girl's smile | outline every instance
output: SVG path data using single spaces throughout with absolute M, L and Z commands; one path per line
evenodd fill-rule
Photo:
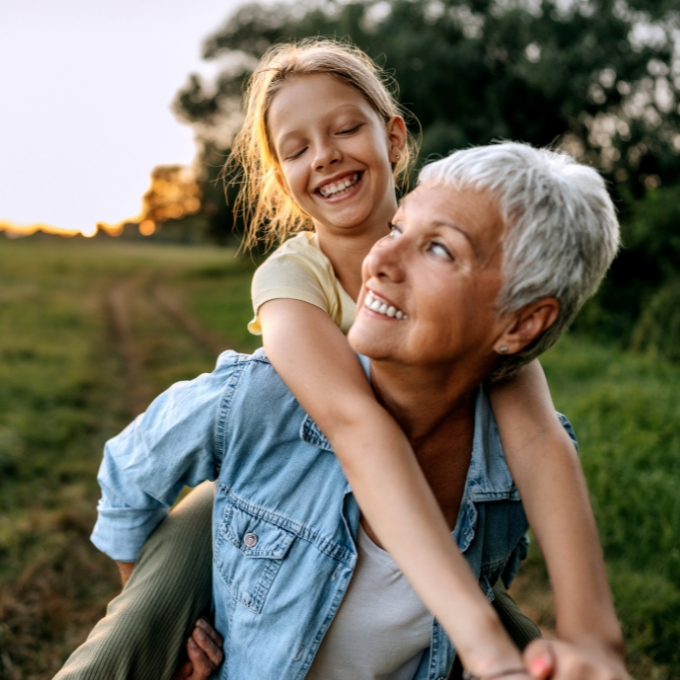
M 339 177 L 333 178 L 322 183 L 315 191 L 328 202 L 338 202 L 354 196 L 359 190 L 363 176 L 363 171 L 352 172 L 342 173 Z

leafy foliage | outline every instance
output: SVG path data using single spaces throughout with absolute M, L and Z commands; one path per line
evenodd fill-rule
M 675 492 L 680 471 L 680 368 L 651 356 L 635 356 L 567 336 L 542 358 L 557 408 L 567 414 L 573 423 L 581 445 L 581 458 L 598 522 L 616 605 L 627 638 L 629 658 L 634 677 L 674 678 L 680 670 L 680 543 L 677 536 L 680 523 L 680 496 Z M 662 666 L 653 671 L 647 666 L 650 662 Z
M 674 79 L 672 24 L 655 3 L 635 2 L 628 5 L 601 0 L 565 4 L 550 0 L 538 2 L 501 2 L 497 0 L 401 0 L 340 3 L 335 0 L 314 0 L 306 3 L 284 4 L 266 8 L 252 3 L 241 8 L 203 44 L 205 59 L 221 59 L 227 66 L 212 84 L 193 76 L 175 101 L 178 114 L 209 137 L 228 119 L 233 123 L 243 83 L 265 49 L 276 42 L 318 35 L 348 38 L 396 74 L 402 101 L 420 121 L 423 131 L 423 157 L 501 138 L 519 139 L 541 146 L 562 141 L 612 175 L 638 193 L 647 176 L 656 173 L 664 183 L 680 177 L 680 161 L 671 145 L 679 131 L 680 117 L 675 108 L 678 91 Z

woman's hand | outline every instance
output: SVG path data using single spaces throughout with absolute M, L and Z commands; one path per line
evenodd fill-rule
M 554 641 L 539 639 L 532 642 L 526 649 L 523 656 L 525 664 L 530 670 L 531 678 L 537 680 L 632 680 L 625 668 L 622 655 L 612 650 L 607 650 L 595 645 L 591 646 L 580 645 L 561 641 Z
M 205 619 L 201 618 L 197 622 L 191 636 L 188 640 L 186 652 L 189 659 L 177 668 L 171 680 L 206 680 L 222 662 L 224 656 L 222 650 L 223 639 Z

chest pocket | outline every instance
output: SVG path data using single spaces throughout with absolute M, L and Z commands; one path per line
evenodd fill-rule
M 257 613 L 261 611 L 271 586 L 292 543 L 295 538 L 294 534 L 262 518 L 245 511 L 228 502 L 216 538 L 216 564 L 232 595 L 238 602 Z

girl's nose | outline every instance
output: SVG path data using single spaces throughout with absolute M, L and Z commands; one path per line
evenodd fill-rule
M 341 152 L 333 145 L 325 143 L 317 146 L 316 154 L 313 160 L 313 166 L 315 170 L 319 171 L 336 164 L 342 160 Z

